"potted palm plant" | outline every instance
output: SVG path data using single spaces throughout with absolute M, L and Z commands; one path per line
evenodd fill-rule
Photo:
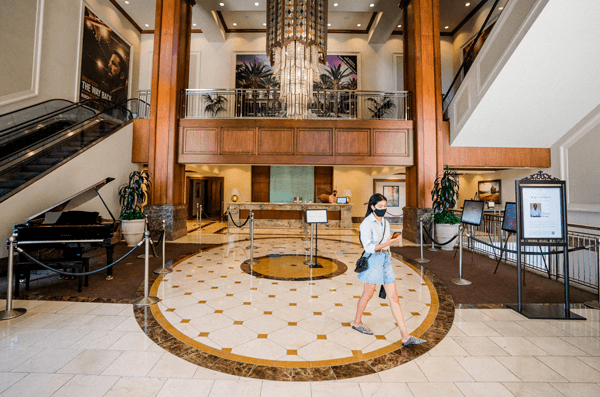
M 443 242 L 452 238 L 458 231 L 459 224 L 461 220 L 449 209 L 455 206 L 457 201 L 459 188 L 457 175 L 455 171 L 450 171 L 447 165 L 442 175 L 438 175 L 434 183 L 434 186 L 432 191 L 433 209 L 434 216 L 433 220 L 436 227 L 435 232 L 436 240 Z M 442 250 L 452 250 L 456 241 L 440 246 Z
M 142 207 L 147 198 L 147 192 L 151 185 L 150 176 L 148 171 L 133 171 L 129 176 L 128 182 L 120 187 L 118 192 L 119 196 L 119 202 L 121 206 L 121 213 L 120 217 L 122 224 L 122 233 L 129 247 L 134 246 L 142 240 L 145 227 L 145 213 Z

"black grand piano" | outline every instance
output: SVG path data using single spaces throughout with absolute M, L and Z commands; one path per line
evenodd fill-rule
M 63 251 L 62 258 L 52 261 L 57 268 L 66 268 L 81 269 L 88 268 L 87 261 L 83 253 L 93 247 L 105 247 L 107 256 L 107 264 L 112 263 L 115 244 L 119 242 L 120 236 L 119 230 L 120 222 L 116 220 L 99 193 L 99 189 L 115 179 L 107 178 L 84 190 L 26 219 L 24 224 L 14 225 L 13 233 L 16 237 L 16 245 L 35 258 L 36 253 L 45 248 L 50 248 Z M 98 212 L 73 211 L 77 208 L 95 197 L 99 197 L 113 220 L 102 220 Z M 24 255 L 19 254 L 15 275 L 18 280 L 19 274 L 25 274 L 27 282 L 25 290 L 29 290 L 29 273 L 31 269 L 40 266 L 32 264 Z M 107 280 L 112 279 L 112 266 L 107 271 Z M 19 295 L 19 284 L 17 280 L 14 294 Z M 81 292 L 81 277 L 79 277 L 79 284 L 78 291 Z M 87 287 L 87 275 L 85 278 Z

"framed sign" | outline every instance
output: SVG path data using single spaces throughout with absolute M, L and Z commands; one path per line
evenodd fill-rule
M 390 207 L 399 207 L 399 186 L 383 186 L 383 194 L 387 199 L 387 206 Z
M 327 215 L 327 210 L 325 209 L 313 209 L 309 210 L 306 210 L 306 223 L 310 224 L 315 223 L 326 223 L 328 222 Z
M 516 203 L 512 202 L 507 202 L 505 206 L 504 214 L 502 222 L 502 230 L 509 232 L 516 233 L 517 231 L 517 208 Z
M 563 212 L 564 210 L 562 205 L 564 192 L 561 186 L 520 186 L 522 199 L 521 216 L 521 233 L 523 239 L 563 239 Z
M 462 215 L 461 221 L 466 224 L 477 226 L 479 226 L 482 220 L 485 202 L 481 201 L 465 200 Z

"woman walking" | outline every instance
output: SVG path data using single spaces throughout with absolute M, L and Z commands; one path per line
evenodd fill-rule
M 381 194 L 377 193 L 371 196 L 365 217 L 360 227 L 360 239 L 365 251 L 365 255 L 368 255 L 368 269 L 358 274 L 359 280 L 364 282 L 364 290 L 358 302 L 356 316 L 351 328 L 365 334 L 372 335 L 371 330 L 362 323 L 362 315 L 369 301 L 373 295 L 377 284 L 383 284 L 388 299 L 390 308 L 398 326 L 401 336 L 403 346 L 424 344 L 426 341 L 409 334 L 406 328 L 396 288 L 395 277 L 392 266 L 389 246 L 401 239 L 401 235 L 392 238 L 389 228 L 389 223 L 384 218 L 387 208 L 387 199 Z

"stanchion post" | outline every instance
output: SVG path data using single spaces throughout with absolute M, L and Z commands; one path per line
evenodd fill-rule
M 149 306 L 158 302 L 159 300 L 158 298 L 153 296 L 149 296 L 149 261 L 150 239 L 150 233 L 146 230 L 144 243 L 145 251 L 145 257 L 144 290 L 144 297 L 138 299 L 134 301 L 134 305 L 140 307 L 144 307 Z
M 173 272 L 173 268 L 167 268 L 166 265 L 166 221 L 164 218 L 162 222 L 163 224 L 162 246 L 162 266 L 153 271 L 155 272 L 153 273 L 160 275 L 168 274 Z
M 457 278 L 451 279 L 451 282 L 457 285 L 469 285 L 473 283 L 465 279 L 463 279 L 463 228 L 462 223 L 459 227 L 459 278 Z
M 435 248 L 435 241 L 434 243 L 435 235 L 435 222 L 433 214 L 432 213 L 431 224 L 432 224 L 431 231 L 431 235 L 432 239 L 431 248 L 427 249 L 430 251 L 433 252 L 439 251 L 439 249 Z
M 197 216 L 197 222 L 196 222 L 198 227 L 201 227 L 201 222 L 199 218 L 200 216 L 200 211 L 201 211 L 199 202 L 198 201 L 196 206 Z
M 16 237 L 13 234 L 8 241 L 8 247 L 9 251 L 8 262 L 7 287 L 6 310 L 0 312 L 0 320 L 7 320 L 19 317 L 26 313 L 26 309 L 22 308 L 18 308 L 12 309 L 12 303 L 13 285 L 14 279 L 13 275 L 14 269 L 14 242 L 16 241 Z
M 226 235 L 230 235 L 229 226 L 231 215 L 230 207 L 228 204 L 227 213 L 227 228 Z
M 250 212 L 250 259 L 243 262 L 246 264 L 251 265 L 258 263 L 259 261 L 254 259 L 253 257 L 254 251 L 254 225 L 253 227 L 254 221 L 254 217 L 253 212 Z
M 415 262 L 420 263 L 428 263 L 431 261 L 428 259 L 424 258 L 423 253 L 423 240 L 424 242 L 423 233 L 423 221 L 422 216 L 419 220 L 420 240 L 420 251 L 421 255 L 420 258 L 414 259 Z
M 586 306 L 599 310 L 600 308 L 600 240 L 599 238 L 596 242 L 596 255 L 597 269 L 598 291 L 598 300 L 597 302 L 593 301 L 589 301 L 584 303 Z
M 311 222 L 310 227 L 311 225 L 310 232 L 310 258 L 308 261 L 304 261 L 303 263 L 309 266 L 314 266 L 316 263 L 316 259 L 314 259 L 314 230 L 315 224 Z

